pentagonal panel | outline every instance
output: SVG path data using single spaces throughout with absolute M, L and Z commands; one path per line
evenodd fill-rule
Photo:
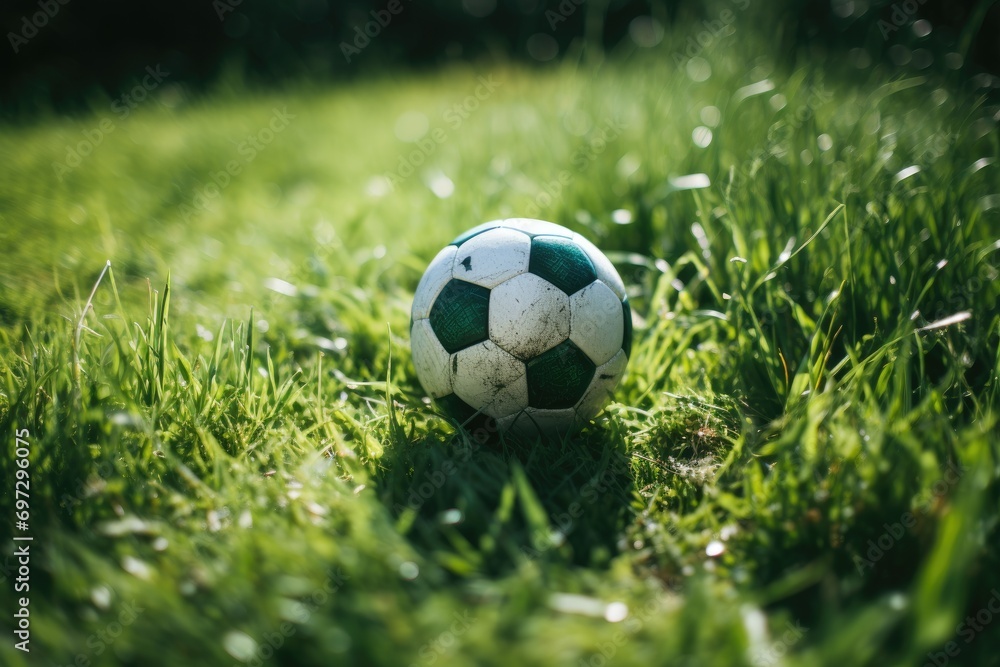
M 495 220 L 483 223 L 472 228 L 461 234 L 452 241 L 450 245 L 453 246 L 459 246 L 473 237 L 491 229 L 501 226 L 502 220 Z
M 411 329 L 411 346 L 413 363 L 422 386 L 429 396 L 436 398 L 452 393 L 452 385 L 450 355 L 442 346 L 435 335 L 430 323 L 427 319 L 416 320 Z
M 458 247 L 453 266 L 453 276 L 458 279 L 491 288 L 512 277 L 527 272 L 531 245 L 531 239 L 524 233 L 511 229 L 495 228 L 486 231 L 475 236 Z
M 578 415 L 573 408 L 554 410 L 539 409 L 530 407 L 526 409 L 508 417 L 498 420 L 498 427 L 501 431 L 514 433 L 523 437 L 536 437 L 540 436 L 561 437 L 572 431 L 579 423 Z
M 484 412 L 475 409 L 453 393 L 434 401 L 435 405 L 445 416 L 449 417 L 466 431 L 473 441 L 483 444 L 491 440 L 495 441 L 499 428 L 496 421 Z
M 628 360 L 625 351 L 620 351 L 612 359 L 598 367 L 589 386 L 577 406 L 577 412 L 581 420 L 588 420 L 595 416 L 610 399 L 625 370 Z
M 411 319 L 414 321 L 428 317 L 432 304 L 442 289 L 452 278 L 452 272 L 457 248 L 449 246 L 440 251 L 430 263 L 418 284 L 414 296 L 411 312 Z
M 626 298 L 622 300 L 623 320 L 623 342 L 622 346 L 626 356 L 630 358 L 631 354 L 633 333 L 632 315 L 629 300 Z
M 622 303 L 609 287 L 602 282 L 595 281 L 570 297 L 571 311 L 570 338 L 597 366 L 611 359 L 622 347 L 624 329 Z
M 480 286 L 458 280 L 451 280 L 443 288 L 432 306 L 428 319 L 435 335 L 445 350 L 451 354 L 488 338 L 490 290 Z
M 491 291 L 489 314 L 489 334 L 491 339 L 507 351 L 522 359 L 532 358 L 566 340 L 570 330 L 570 301 L 568 296 L 554 285 L 531 273 L 525 273 L 506 281 Z
M 513 414 L 522 404 L 526 405 L 527 389 L 524 363 L 499 347 L 489 339 L 479 344 L 460 351 L 452 356 L 452 372 L 454 393 L 464 401 L 477 410 L 482 410 L 491 416 Z
M 585 252 L 593 264 L 598 279 L 605 283 L 620 299 L 624 299 L 626 295 L 624 284 L 613 264 L 607 258 L 602 251 L 584 237 L 578 234 L 574 234 L 573 239 Z
M 531 236 L 544 235 L 559 236 L 569 238 L 573 237 L 573 232 L 566 228 L 557 224 L 541 220 L 526 218 L 511 218 L 500 221 L 501 226 L 518 230 L 523 232 Z
M 468 421 L 475 417 L 478 411 L 453 393 L 436 398 L 435 403 L 441 407 L 445 412 L 454 417 L 461 423 Z
M 529 406 L 536 408 L 551 409 L 562 409 L 574 407 L 587 389 L 595 373 L 596 366 L 585 353 L 568 339 L 554 348 L 526 362 Z
M 529 264 L 530 271 L 557 286 L 567 294 L 572 294 L 594 281 L 597 277 L 594 265 L 582 248 L 571 239 L 554 236 L 535 236 L 531 242 L 531 254 Z

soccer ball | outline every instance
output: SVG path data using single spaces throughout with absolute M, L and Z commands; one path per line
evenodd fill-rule
M 413 362 L 422 387 L 437 404 L 464 424 L 481 414 L 494 419 L 498 430 L 531 436 L 566 434 L 583 425 L 601 410 L 623 375 L 631 349 L 632 326 L 630 308 L 621 278 L 607 257 L 584 237 L 552 222 L 518 218 L 487 222 L 464 233 L 436 255 L 420 281 L 413 299 L 410 331 Z

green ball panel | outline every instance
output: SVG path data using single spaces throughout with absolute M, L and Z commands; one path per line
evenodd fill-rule
M 561 237 L 549 236 L 535 236 L 532 241 L 529 265 L 529 271 L 541 277 L 570 295 L 592 283 L 597 277 L 593 264 L 587 255 L 573 240 Z
M 501 226 L 503 221 L 494 221 L 483 223 L 470 229 L 456 237 L 449 245 L 456 246 L 460 246 L 461 245 L 470 239 L 482 233 Z
M 435 406 L 446 416 L 451 418 L 454 423 L 478 438 L 485 434 L 488 440 L 494 440 L 497 430 L 495 421 L 486 414 L 477 410 L 453 393 L 434 400 Z
M 549 409 L 563 409 L 573 407 L 586 392 L 596 372 L 596 366 L 583 351 L 568 340 L 526 362 L 529 406 L 534 408 Z
M 623 313 L 624 333 L 622 346 L 626 356 L 630 358 L 631 354 L 633 330 L 631 311 L 630 305 L 627 298 L 622 301 Z
M 478 414 L 477 410 L 453 393 L 442 397 L 435 399 L 435 403 L 440 407 L 443 412 L 457 420 L 459 424 L 463 424 L 473 419 Z
M 488 339 L 490 289 L 460 280 L 453 279 L 444 287 L 432 306 L 429 317 L 431 326 L 440 343 L 448 353 L 452 353 Z

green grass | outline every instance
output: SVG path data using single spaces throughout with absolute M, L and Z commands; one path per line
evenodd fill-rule
M 740 34 L 705 51 L 712 76 L 696 84 L 664 53 L 540 71 L 490 64 L 438 73 L 267 93 L 223 89 L 200 98 L 170 92 L 173 108 L 150 102 L 122 122 L 102 102 L 85 118 L 50 117 L 0 130 L 0 430 L 4 525 L 14 512 L 15 429 L 30 429 L 31 655 L 13 649 L 14 571 L 4 572 L 2 665 L 257 665 L 404 665 L 923 665 L 954 642 L 949 664 L 996 665 L 1000 618 L 976 632 L 958 624 L 985 608 L 1000 585 L 1000 439 L 997 428 L 1000 362 L 1000 197 L 995 103 L 962 77 L 847 69 L 805 57 L 786 70 L 764 40 Z M 608 251 L 627 283 L 636 323 L 633 356 L 617 398 L 591 426 L 564 442 L 484 444 L 437 414 L 423 397 L 411 366 L 406 333 L 410 296 L 428 260 L 460 231 L 488 219 L 525 214 L 569 225 Z M 413 148 L 393 136 L 397 117 L 422 112 L 445 136 L 414 174 L 387 190 L 385 178 Z M 245 157 L 236 145 L 284 108 L 295 118 L 204 207 L 194 202 L 212 174 Z M 117 126 L 81 165 L 58 179 L 52 165 L 107 115 Z M 479 75 L 502 82 L 459 126 L 447 110 L 475 92 Z M 711 118 L 721 112 L 708 147 L 696 147 L 691 132 Z M 450 177 L 455 193 L 439 199 L 427 184 Z

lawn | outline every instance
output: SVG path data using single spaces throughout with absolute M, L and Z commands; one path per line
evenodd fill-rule
M 167 80 L 124 118 L 104 99 L 76 118 L 51 114 L 0 126 L 0 426 L 3 523 L 30 544 L 29 591 L 15 593 L 19 565 L 12 545 L 3 550 L 3 665 L 580 665 L 1000 665 L 1000 308 L 1000 193 L 997 95 L 967 71 L 895 71 L 802 52 L 793 65 L 767 40 L 740 31 L 692 58 L 671 55 L 688 36 L 681 30 L 657 50 L 567 61 L 544 69 L 492 62 L 322 86 L 296 82 L 274 91 L 226 79 L 204 94 Z M 460 231 L 486 220 L 517 215 L 552 220 L 587 235 L 616 262 L 633 303 L 635 335 L 631 364 L 613 402 L 584 431 L 560 442 L 481 438 L 458 427 L 425 398 L 412 368 L 407 333 L 410 298 L 427 262 Z M 13 528 L 18 470 L 30 477 L 28 529 Z M 30 600 L 30 654 L 15 649 L 14 624 L 24 596 Z M 19 468 L 17 435 L 25 432 L 29 456 Z

